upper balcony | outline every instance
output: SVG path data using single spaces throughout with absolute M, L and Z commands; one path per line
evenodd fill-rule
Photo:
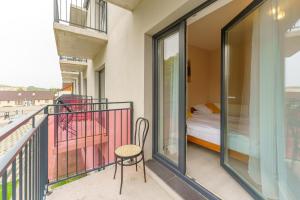
M 81 58 L 87 58 L 91 59 L 106 45 L 107 41 L 107 5 L 105 1 L 101 0 L 54 0 L 54 30 L 58 54 L 61 56 L 69 56 Z
M 64 56 L 60 56 L 60 67 L 61 71 L 74 72 L 84 72 L 87 68 L 87 59 L 83 59 L 74 57 Z
M 131 11 L 135 9 L 135 7 L 142 1 L 140 0 L 106 0 L 109 2 L 125 9 L 130 10 L 131 10 Z
M 286 33 L 285 42 L 288 43 L 284 46 L 286 46 L 286 56 L 289 57 L 299 52 L 300 40 L 300 20 L 298 20 Z

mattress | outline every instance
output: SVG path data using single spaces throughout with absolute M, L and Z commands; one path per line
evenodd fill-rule
M 187 120 L 187 135 L 189 135 L 203 140 L 217 145 L 220 145 L 220 115 L 218 114 L 202 114 L 196 113 L 192 115 L 192 117 Z M 249 152 L 249 139 L 244 133 L 245 130 L 234 128 L 233 129 L 233 125 L 229 134 L 228 141 L 228 145 L 230 149 L 246 154 L 250 153 Z M 233 124 L 234 125 L 237 120 L 233 118 L 229 119 L 232 125 Z
M 220 145 L 220 116 L 217 114 L 193 114 L 193 116 L 187 120 L 187 134 L 194 137 L 210 142 L 215 144 Z

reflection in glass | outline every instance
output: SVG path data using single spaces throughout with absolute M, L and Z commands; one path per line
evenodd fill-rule
M 159 130 L 158 151 L 165 156 L 178 165 L 178 114 L 179 86 L 178 88 L 179 82 L 179 33 L 177 32 L 169 36 L 160 40 L 159 41 L 158 57 L 159 63 L 159 126 Z
M 225 163 L 265 199 L 284 199 L 293 200 L 300 199 L 300 70 L 300 0 L 267 0 L 252 13 L 228 30 L 226 34 L 226 87 L 227 97 L 226 101 L 227 111 L 227 128 L 225 132 L 226 144 Z

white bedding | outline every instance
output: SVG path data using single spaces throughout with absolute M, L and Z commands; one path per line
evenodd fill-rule
M 219 145 L 220 145 L 220 114 L 212 114 L 194 113 L 191 118 L 187 119 L 187 135 L 188 135 Z M 241 130 L 246 130 L 247 124 L 241 123 L 244 125 L 238 125 L 241 124 L 240 119 L 231 117 L 229 120 L 231 125 L 231 129 L 232 133 L 229 133 L 229 138 L 228 142 L 229 148 L 248 155 L 249 149 L 249 139 L 247 136 L 240 134 L 236 134 L 241 132 Z
M 199 114 L 197 113 L 192 115 L 192 117 L 187 120 L 187 134 L 195 137 L 215 144 L 220 145 L 220 115 L 218 114 Z

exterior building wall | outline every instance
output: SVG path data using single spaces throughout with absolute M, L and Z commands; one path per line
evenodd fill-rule
M 152 35 L 164 28 L 189 11 L 204 2 L 204 0 L 144 0 L 137 6 L 133 12 L 124 9 L 108 3 L 108 42 L 106 47 L 92 60 L 88 61 L 87 80 L 88 95 L 96 97 L 99 85 L 97 82 L 97 72 L 105 66 L 105 85 L 106 97 L 110 101 L 133 101 L 134 105 L 134 114 L 135 119 L 141 115 L 149 119 L 151 125 L 152 113 Z M 150 157 L 152 153 L 152 130 L 150 129 L 146 144 L 146 158 Z
M 42 100 L 26 101 L 26 102 L 24 101 L 18 102 L 14 100 L 10 100 L 12 101 L 7 102 L 9 101 L 0 101 L 0 107 L 8 107 L 21 106 L 25 106 L 30 104 L 33 105 L 43 105 L 52 104 L 53 102 L 53 100 Z
M 44 105 L 53 104 L 53 100 L 35 100 L 35 105 Z
M 16 104 L 16 102 L 11 100 L 12 101 L 0 101 L 0 107 L 4 107 L 15 106 Z

